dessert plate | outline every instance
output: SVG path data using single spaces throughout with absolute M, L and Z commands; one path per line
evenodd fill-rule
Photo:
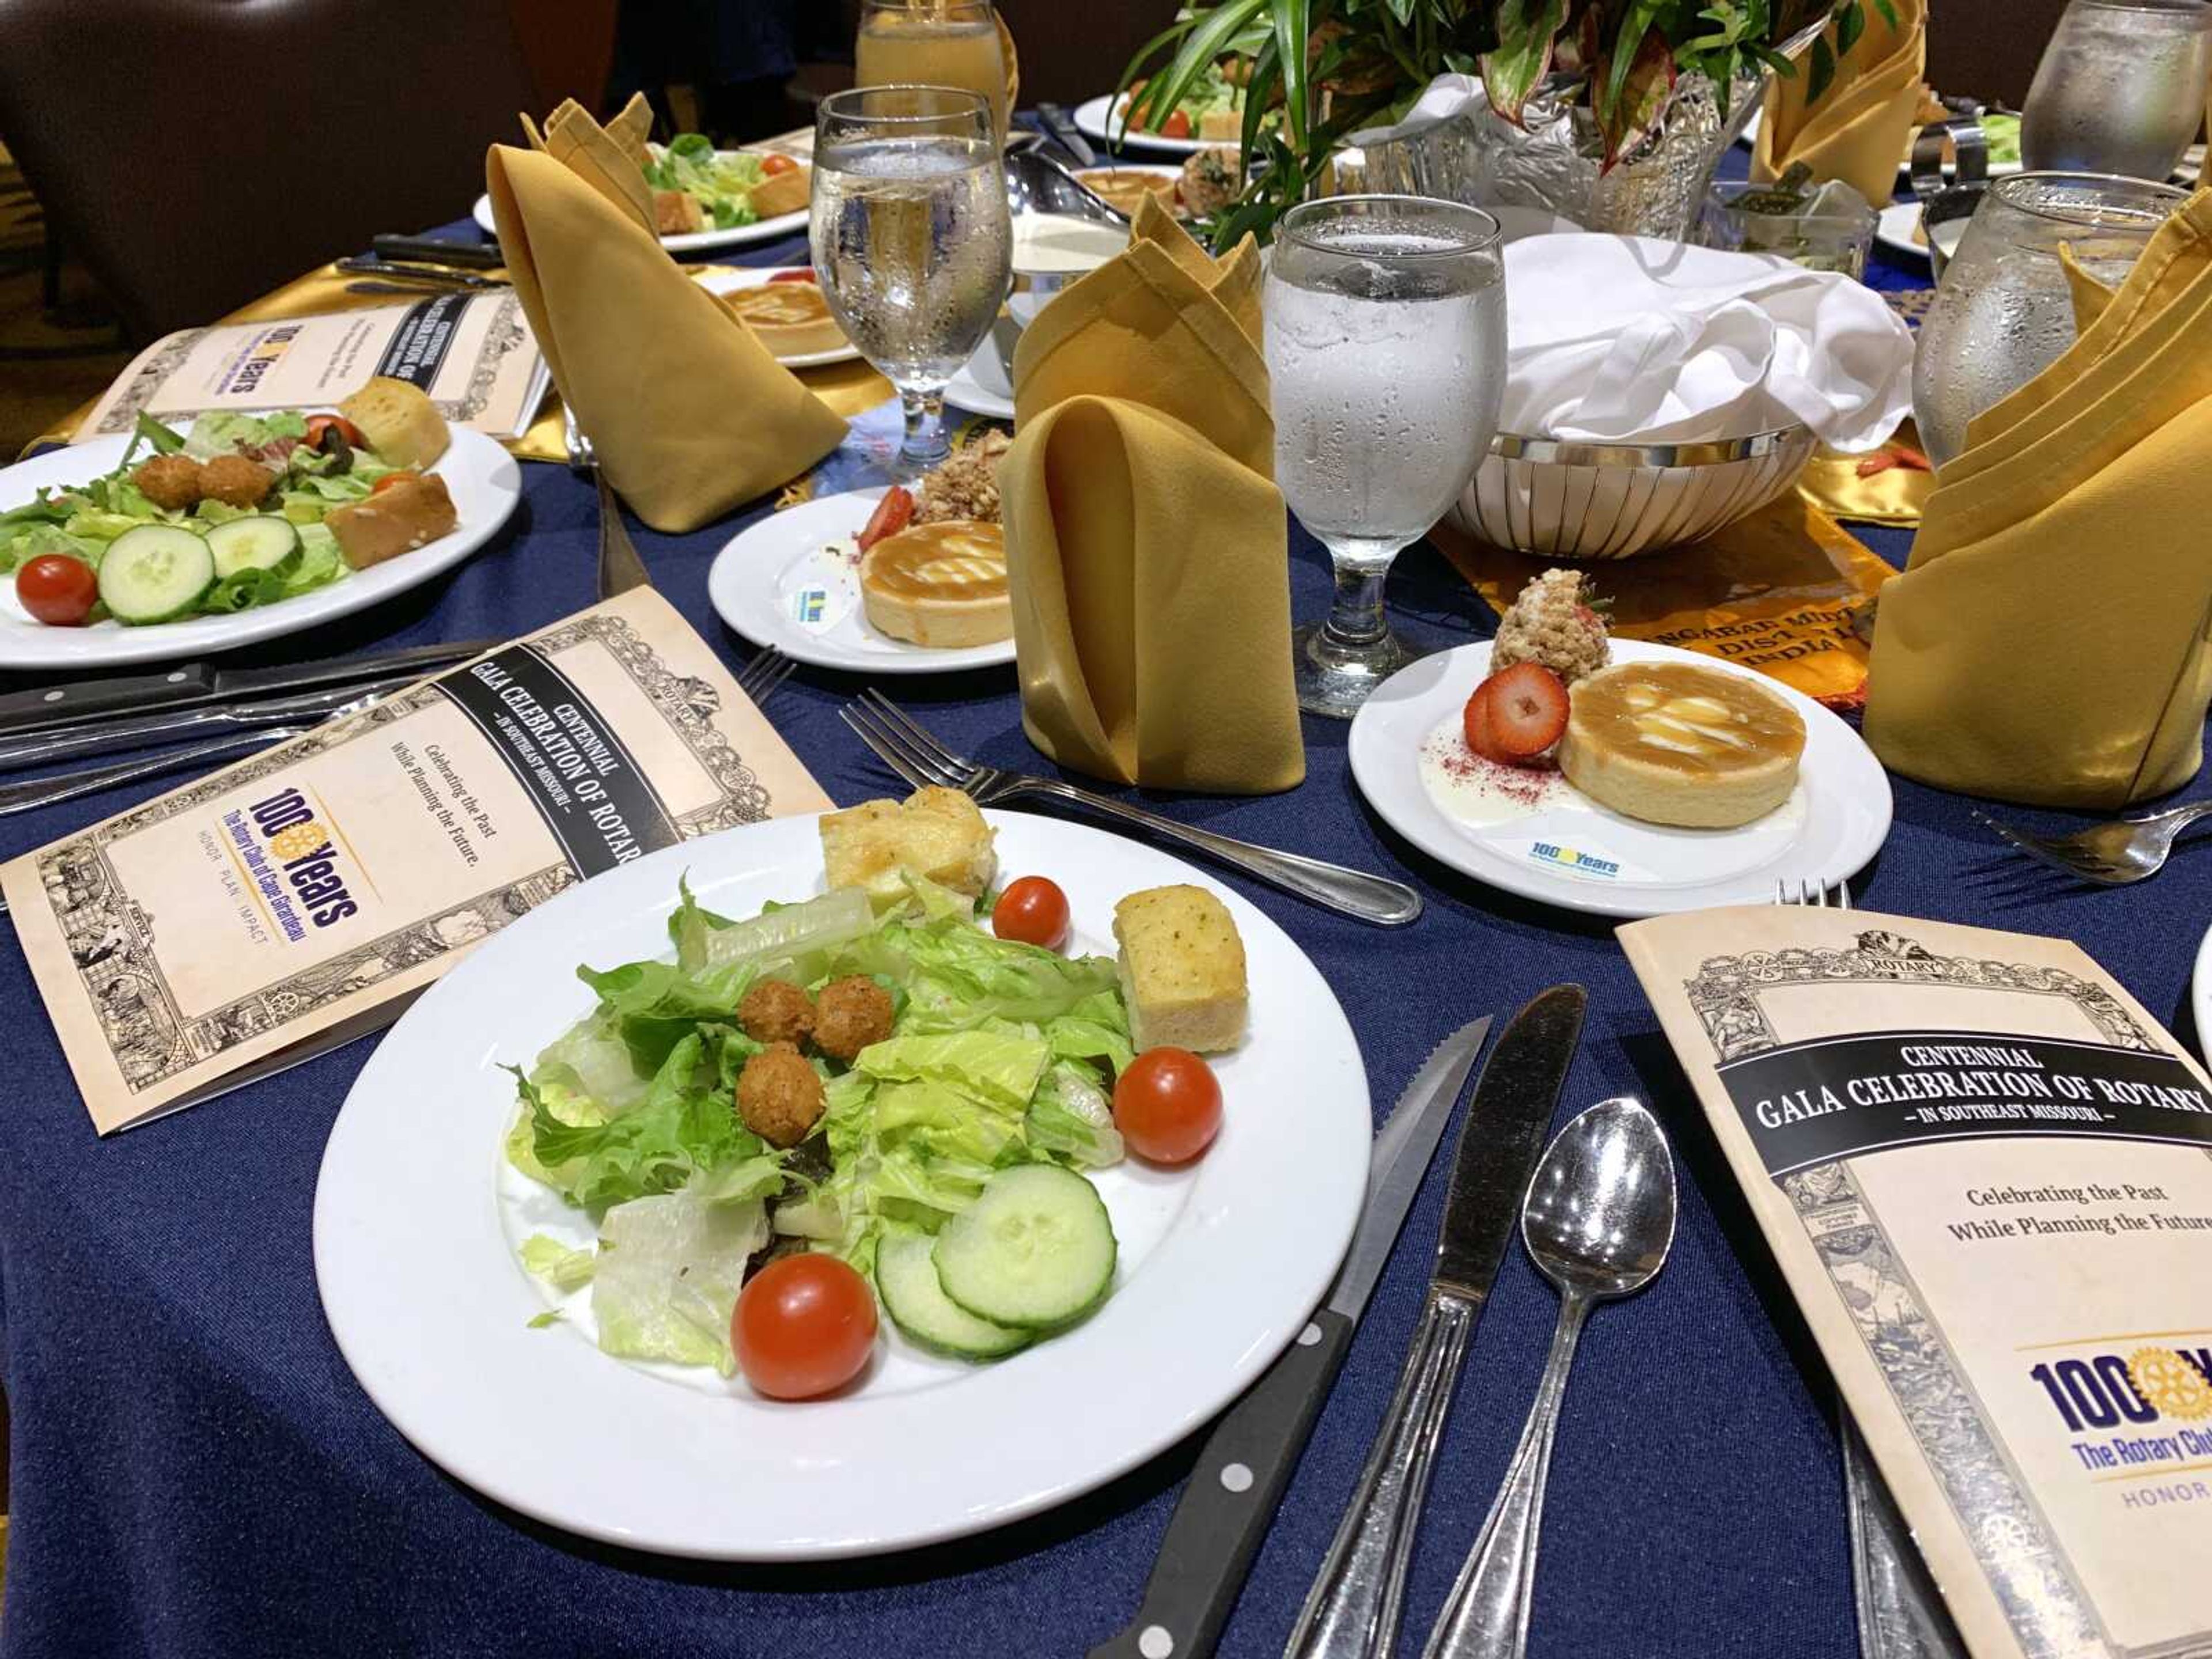
M 1346 1016 L 1313 962 L 1255 905 L 1179 860 L 1098 830 L 1025 813 L 990 813 L 1004 869 L 1054 872 L 1066 887 L 1078 949 L 1111 951 L 1111 905 L 1124 894 L 1163 884 L 1196 883 L 1225 902 L 1247 946 L 1252 1018 L 1244 1043 L 1214 1063 L 1227 1102 L 1220 1136 L 1194 1165 L 1167 1171 L 1127 1161 L 1094 1176 L 1120 1244 L 1114 1294 L 1079 1328 L 994 1366 L 935 1358 L 888 1332 L 864 1377 L 832 1399 L 777 1403 L 710 1370 L 621 1361 L 599 1352 L 577 1318 L 546 1322 L 547 1293 L 516 1259 L 523 1239 L 548 1228 L 550 1194 L 507 1169 L 501 1149 L 516 1102 L 503 1062 L 528 1059 L 592 1004 L 574 969 L 659 954 L 680 877 L 702 902 L 733 916 L 822 890 L 823 869 L 815 816 L 775 818 L 667 848 L 574 886 L 495 934 L 414 1004 L 365 1065 L 331 1132 L 313 1198 L 313 1255 L 321 1303 L 341 1353 L 373 1401 L 422 1453 L 463 1482 L 532 1518 L 629 1548 L 720 1560 L 781 1560 L 874 1554 L 981 1531 L 1067 1501 L 1180 1442 L 1233 1401 L 1303 1330 L 1338 1267 L 1364 1200 L 1372 1117 L 1364 1072 Z
M 697 278 L 698 284 L 716 295 L 767 284 L 785 270 L 807 268 L 803 267 L 724 268 L 701 272 Z M 819 351 L 777 356 L 777 361 L 786 368 L 798 368 L 825 366 L 858 360 L 861 354 L 848 341 L 840 347 Z
M 1778 879 L 1842 881 L 1857 872 L 1883 843 L 1893 808 L 1887 775 L 1858 736 L 1838 717 L 1789 686 L 1707 656 L 1637 641 L 1613 640 L 1613 662 L 1679 660 L 1742 675 L 1785 699 L 1804 721 L 1807 739 L 1796 787 L 1788 801 L 1764 817 L 1733 830 L 1688 830 L 1630 820 L 1583 797 L 1557 775 L 1492 767 L 1468 754 L 1460 727 L 1465 701 L 1489 672 L 1490 641 L 1471 644 L 1413 663 L 1380 687 L 1352 723 L 1348 757 L 1361 791 L 1386 822 L 1426 853 L 1476 880 L 1540 902 L 1603 915 L 1638 917 L 1732 904 L 1771 902 Z
M 961 649 L 932 649 L 885 635 L 871 626 L 865 615 L 859 580 L 859 553 L 852 539 L 864 526 L 885 489 L 878 487 L 828 496 L 779 512 L 743 531 L 722 548 L 708 574 L 709 600 L 731 629 L 758 644 L 774 646 L 800 663 L 871 675 L 936 673 L 1011 665 L 1016 657 L 1013 639 Z

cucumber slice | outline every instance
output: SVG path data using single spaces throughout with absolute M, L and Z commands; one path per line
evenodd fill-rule
M 944 1292 L 958 1306 L 993 1323 L 1035 1330 L 1063 1325 L 1084 1315 L 1105 1297 L 1111 1283 L 1117 1247 L 1104 1204 L 1087 1179 L 1056 1166 L 1032 1164 L 1000 1170 L 990 1178 L 974 1203 L 947 1223 L 934 1243 L 933 1257 Z
M 144 525 L 125 532 L 111 544 L 100 563 L 97 585 L 100 598 L 117 620 L 132 626 L 168 622 L 191 611 L 216 580 L 215 561 L 206 539 L 181 528 L 163 525 Z
M 969 1359 L 992 1359 L 1012 1352 L 1028 1344 L 1031 1334 L 996 1325 L 971 1315 L 945 1296 L 933 1258 L 933 1239 L 922 1233 L 889 1234 L 879 1240 L 876 1261 L 876 1282 L 887 1312 L 902 1333 L 927 1348 Z
M 280 577 L 289 574 L 302 558 L 302 544 L 297 530 L 289 520 L 274 515 L 252 514 L 214 526 L 206 535 L 217 579 L 227 578 L 243 569 L 267 570 Z

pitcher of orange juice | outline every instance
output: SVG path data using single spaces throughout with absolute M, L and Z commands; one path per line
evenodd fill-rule
M 863 0 L 855 56 L 855 77 L 858 86 L 915 84 L 943 86 L 975 91 L 990 101 L 997 138 L 1003 147 L 1018 75 L 1012 40 L 988 0 Z

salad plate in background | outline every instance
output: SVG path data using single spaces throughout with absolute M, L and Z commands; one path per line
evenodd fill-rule
M 777 1403 L 711 1364 L 680 1364 L 603 1352 L 597 1332 L 526 1252 L 562 1224 L 566 1205 L 509 1160 L 517 1084 L 502 1062 L 529 1064 L 595 1006 L 576 971 L 667 956 L 682 881 L 696 904 L 732 920 L 821 894 L 825 884 L 817 819 L 775 819 L 662 850 L 570 890 L 487 941 L 408 1012 L 364 1067 L 331 1132 L 315 1194 L 315 1261 L 324 1308 L 342 1352 L 373 1401 L 420 1450 L 457 1478 L 527 1516 L 629 1547 L 719 1559 L 792 1559 L 878 1553 L 987 1529 L 1091 1490 L 1188 1435 L 1242 1392 L 1303 1326 L 1336 1267 L 1362 1201 L 1370 1121 L 1364 1072 L 1345 1017 L 1315 966 L 1255 908 L 1173 858 L 1088 828 L 1017 814 L 991 814 L 1000 872 L 1054 877 L 1071 907 L 1070 957 L 1113 951 L 1112 907 L 1136 890 L 1187 883 L 1216 894 L 1243 939 L 1250 1020 L 1241 1045 L 1213 1060 L 1224 1100 L 1219 1135 L 1194 1163 L 1164 1168 L 1124 1158 L 1081 1170 L 1108 1214 L 1116 1247 L 1109 1295 L 1080 1322 L 991 1364 L 942 1357 L 887 1331 L 861 1375 L 824 1399 Z
M 356 569 L 347 565 L 323 520 L 330 513 L 369 500 L 378 480 L 403 471 L 366 451 L 343 477 L 313 477 L 290 455 L 276 459 L 273 491 L 258 505 L 204 504 L 163 511 L 133 481 L 161 446 L 201 459 L 286 447 L 320 416 L 295 411 L 204 416 L 181 432 L 144 420 L 138 434 L 116 434 L 49 452 L 0 471 L 0 669 L 84 669 L 218 652 L 297 632 L 362 610 L 434 578 L 469 556 L 502 526 L 520 499 L 520 469 L 501 444 L 468 428 L 451 427 L 447 448 L 423 471 L 442 483 L 451 499 L 453 529 L 424 544 Z M 135 627 L 96 611 L 88 625 L 58 626 L 36 619 L 20 589 L 27 566 L 42 554 L 60 554 L 104 571 L 125 533 L 148 529 L 211 543 L 217 535 L 248 539 L 222 520 L 283 519 L 292 534 L 280 557 L 259 575 L 222 573 L 223 554 L 210 548 L 216 578 L 172 620 L 156 620 L 151 609 Z M 42 500 L 73 508 L 58 522 L 35 510 Z M 242 608 L 209 612 L 217 603 Z
M 1200 77 L 1181 103 L 1164 118 L 1170 129 L 1129 124 L 1130 94 L 1104 94 L 1085 100 L 1073 110 L 1073 119 L 1079 132 L 1112 149 L 1188 155 L 1210 147 L 1240 143 L 1243 106 L 1243 89 L 1226 82 L 1218 64 Z
M 803 194 L 797 207 L 767 214 L 758 211 L 751 196 L 771 167 L 805 175 L 807 164 L 771 150 L 716 150 L 702 134 L 684 134 L 668 146 L 650 145 L 647 179 L 656 193 L 678 191 L 696 202 L 702 224 L 696 230 L 663 232 L 659 240 L 672 254 L 754 244 L 805 232 L 809 216 Z M 474 222 L 488 234 L 496 237 L 496 225 L 489 194 L 478 197 L 471 211 Z

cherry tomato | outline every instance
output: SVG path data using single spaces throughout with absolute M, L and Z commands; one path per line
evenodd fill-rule
M 778 153 L 766 155 L 763 160 L 763 176 L 772 177 L 795 170 L 798 164 L 792 157 Z
M 324 432 L 334 427 L 348 445 L 356 448 L 366 447 L 366 441 L 357 426 L 343 416 L 333 415 L 317 415 L 308 417 L 306 425 L 305 445 L 311 449 L 320 448 Z
M 769 283 L 799 282 L 812 283 L 817 281 L 817 274 L 810 266 L 780 270 L 768 279 Z
M 1223 1099 L 1218 1080 L 1203 1058 L 1186 1049 L 1163 1046 L 1141 1052 L 1117 1079 L 1112 1100 L 1115 1124 L 1131 1150 L 1149 1161 L 1170 1164 L 1188 1162 L 1206 1150 L 1219 1131 Z
M 997 937 L 1056 950 L 1066 939 L 1069 926 L 1069 905 L 1064 891 L 1049 878 L 1030 875 L 1010 883 L 999 896 L 992 913 L 992 927 Z
M 410 471 L 402 470 L 388 473 L 376 480 L 370 489 L 370 494 L 374 495 L 398 484 L 405 480 L 417 478 L 419 475 Z
M 82 561 L 63 554 L 46 554 L 29 559 L 19 569 L 15 577 L 18 599 L 34 619 L 53 626 L 82 626 L 96 602 L 97 581 L 94 568 Z
M 857 538 L 858 546 L 864 553 L 878 542 L 903 530 L 911 520 L 915 511 L 915 502 L 912 495 L 902 486 L 892 486 L 881 499 Z
M 1161 123 L 1157 130 L 1160 137 L 1176 139 L 1187 139 L 1191 136 L 1192 127 L 1191 118 L 1187 111 L 1178 110 L 1173 112 Z
M 776 1399 L 801 1399 L 828 1393 L 852 1379 L 866 1364 L 874 1346 L 878 1324 L 874 1297 L 865 1279 L 852 1267 L 833 1257 L 811 1253 L 785 1256 L 769 1264 L 743 1287 L 732 1316 L 732 1343 L 739 1368 L 756 1390 Z

